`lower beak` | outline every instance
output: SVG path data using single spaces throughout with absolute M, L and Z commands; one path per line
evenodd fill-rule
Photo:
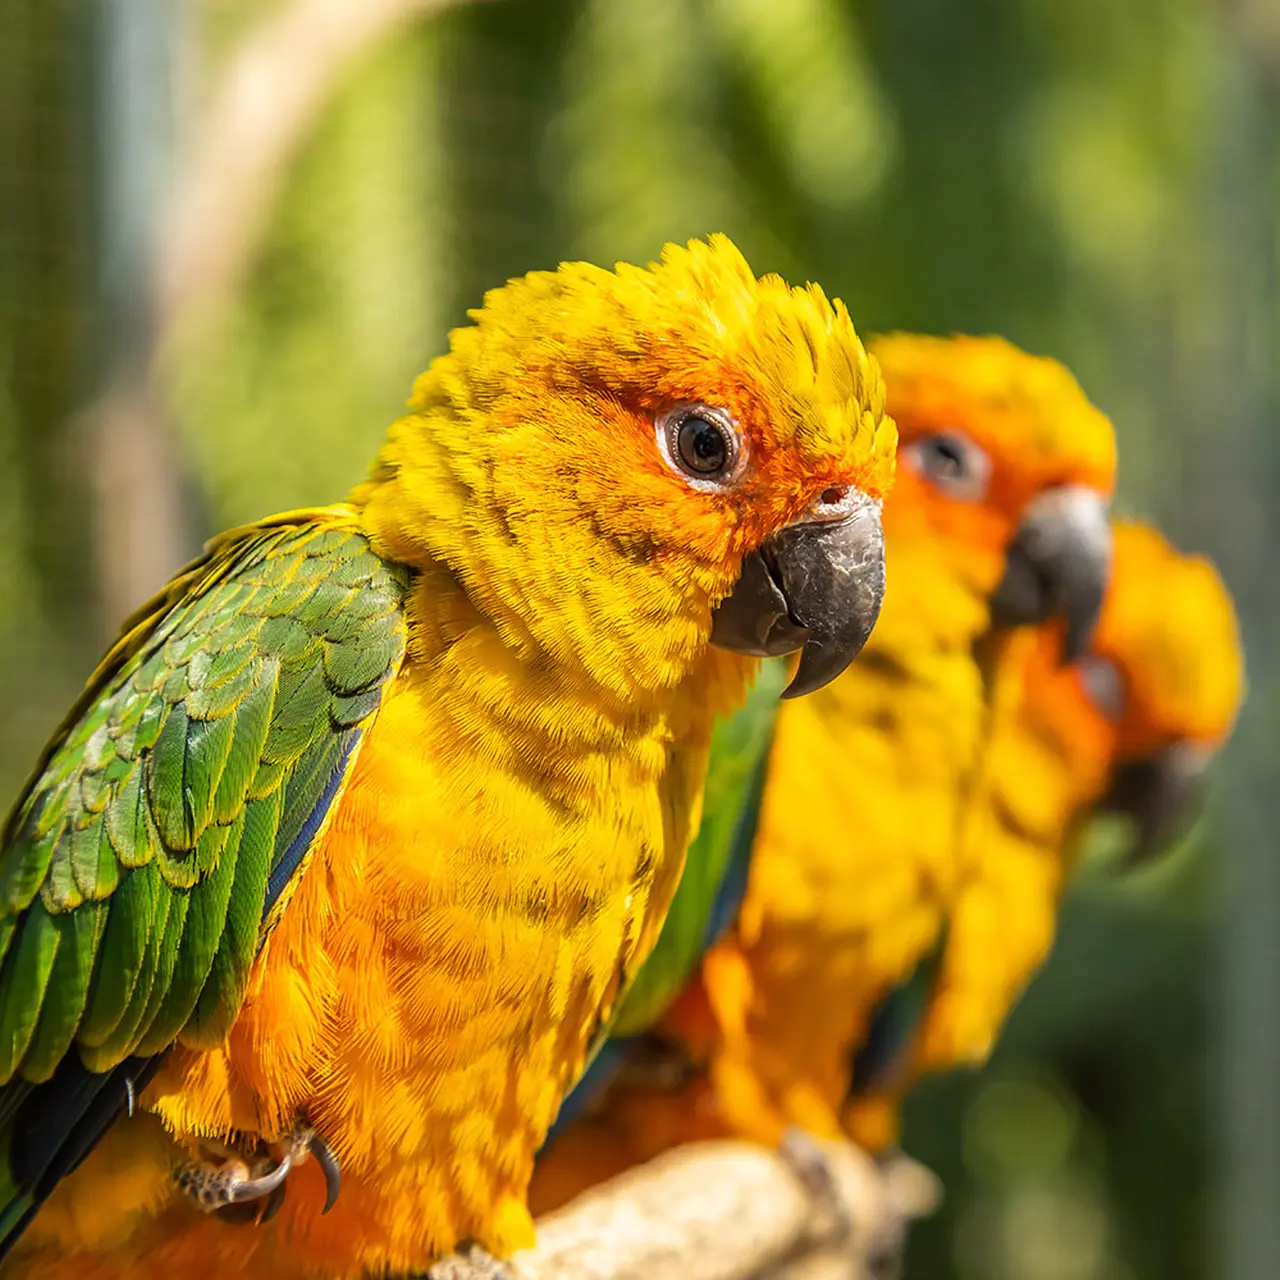
M 1089 642 L 1104 596 L 1110 572 L 1111 534 L 1106 502 L 1100 492 L 1083 486 L 1063 486 L 1047 491 L 1030 504 L 1008 550 L 1005 573 L 990 602 L 993 626 L 1008 627 L 1037 624 L 1059 616 L 1066 621 L 1063 658 L 1068 662 L 1083 653 Z
M 1146 862 L 1168 848 L 1189 831 L 1202 807 L 1209 753 L 1189 743 L 1177 743 L 1151 755 L 1119 766 L 1114 773 L 1110 789 L 1098 805 L 1103 810 L 1129 816 L 1135 823 L 1135 841 L 1125 861 L 1129 868 Z
M 711 642 L 723 648 L 756 656 L 775 656 L 801 650 L 800 664 L 782 697 L 791 698 L 812 692 L 838 676 L 861 650 L 878 617 L 884 590 L 884 544 L 879 502 L 856 493 L 850 513 L 838 521 L 812 521 L 784 527 L 744 559 L 741 575 L 732 592 L 718 605 L 713 616 Z

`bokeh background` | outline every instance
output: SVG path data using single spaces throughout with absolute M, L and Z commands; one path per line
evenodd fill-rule
M 665 241 L 727 230 L 758 269 L 817 280 L 846 299 L 861 330 L 993 331 L 1068 362 L 1120 431 L 1123 510 L 1154 516 L 1187 548 L 1209 550 L 1223 567 L 1244 611 L 1253 695 L 1199 831 L 1166 864 L 1121 882 L 1098 862 L 1077 878 L 1056 955 L 1023 1002 L 989 1070 L 931 1082 L 910 1104 L 905 1145 L 946 1178 L 947 1205 L 912 1238 L 906 1271 L 923 1280 L 1269 1280 L 1280 1275 L 1280 881 L 1276 694 L 1278 529 L 1280 2 L 1256 0 L 190 0 L 2 0 L 0 19 L 0 798 L 6 804 L 120 617 L 216 529 L 278 509 L 339 498 L 358 477 L 418 372 L 488 286 L 565 258 L 650 260 Z

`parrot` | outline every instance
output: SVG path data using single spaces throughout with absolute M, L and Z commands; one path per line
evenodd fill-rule
M 729 932 L 708 949 L 649 1034 L 683 1070 L 625 1069 L 541 1155 L 530 1196 L 537 1213 L 554 1209 L 590 1185 L 683 1141 L 731 1135 L 774 1146 L 797 1130 L 822 1139 L 847 1135 L 850 1072 L 879 1005 L 939 944 L 960 887 L 966 798 L 979 787 L 996 712 L 1011 696 L 1002 658 L 1042 621 L 1058 617 L 1060 659 L 1082 651 L 1101 606 L 1110 560 L 1109 504 L 1116 468 L 1115 431 L 1064 366 L 993 337 L 892 334 L 872 340 L 899 432 L 898 479 L 884 506 L 887 584 L 880 619 L 857 663 L 821 691 L 777 710 L 744 897 Z
M 180 1273 L 336 1279 L 377 1274 L 502 1274 L 502 1259 L 535 1241 L 526 1193 L 537 1147 L 659 931 L 697 826 L 713 723 L 739 705 L 763 660 L 794 654 L 784 698 L 810 694 L 842 672 L 876 622 L 884 580 L 881 505 L 895 474 L 897 437 L 881 378 L 841 301 L 754 272 L 726 236 L 666 247 L 648 267 L 567 263 L 493 288 L 422 376 L 364 480 L 338 505 L 290 511 L 223 534 L 128 621 L 38 762 L 0 836 L 0 1227 L 4 1277 L 165 1277 Z
M 1131 830 L 1124 865 L 1142 864 L 1184 834 L 1200 807 L 1207 767 L 1230 735 L 1245 692 L 1243 653 L 1232 598 L 1213 565 L 1202 556 L 1182 554 L 1149 524 L 1119 519 L 1113 526 L 1113 572 L 1089 650 L 1067 666 L 1056 661 L 1061 629 L 1050 623 L 1034 630 L 1031 644 L 1018 656 L 1019 694 L 994 727 L 986 787 L 975 799 L 966 837 L 969 862 L 949 929 L 912 1027 L 915 1035 L 879 1073 L 865 1071 L 857 1104 L 862 1117 L 893 1109 L 920 1074 L 984 1064 L 1012 1006 L 1051 948 L 1062 886 L 1077 862 L 1091 821 L 1097 815 L 1124 814 Z M 874 1134 L 889 1127 L 882 1118 L 864 1126 Z

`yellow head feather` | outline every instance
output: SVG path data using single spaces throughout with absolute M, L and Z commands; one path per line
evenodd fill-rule
M 738 250 L 722 235 L 665 248 L 661 263 L 604 270 L 581 262 L 529 275 L 490 292 L 470 325 L 450 334 L 451 349 L 418 379 L 409 414 L 393 426 L 369 480 L 352 494 L 380 551 L 406 563 L 443 562 L 519 651 L 539 649 L 586 668 L 602 685 L 628 695 L 638 687 L 667 687 L 682 678 L 709 634 L 711 610 L 736 582 L 743 557 L 776 530 L 798 519 L 818 494 L 833 486 L 853 486 L 878 499 L 891 482 L 897 440 L 876 364 L 867 355 L 842 304 L 829 302 L 818 287 L 792 288 L 773 275 L 757 280 Z M 683 401 L 716 405 L 737 420 L 747 461 L 744 476 L 725 492 L 700 491 L 663 459 L 654 423 L 664 410 Z

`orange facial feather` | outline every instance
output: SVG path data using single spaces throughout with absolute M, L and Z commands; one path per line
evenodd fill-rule
M 773 532 L 803 519 L 832 487 L 880 498 L 891 481 L 896 439 L 880 380 L 840 303 L 769 277 L 759 281 L 725 238 L 665 250 L 662 264 L 610 272 L 574 263 L 496 289 L 417 384 L 409 414 L 393 426 L 369 479 L 344 506 L 279 518 L 363 534 L 379 557 L 407 568 L 407 649 L 302 869 L 274 912 L 237 1021 L 220 1045 L 175 1048 L 138 1106 L 56 1191 L 5 1267 L 7 1276 L 169 1278 L 173 1273 L 342 1278 L 419 1270 L 465 1239 L 504 1255 L 533 1239 L 525 1193 L 535 1150 L 621 985 L 651 947 L 697 820 L 711 723 L 739 700 L 755 661 L 708 646 L 713 609 L 732 589 L 745 556 Z M 321 1133 L 343 1168 L 342 1192 L 329 1215 L 314 1161 L 291 1173 L 283 1206 L 270 1222 L 245 1227 L 202 1215 L 173 1183 L 173 1168 L 229 1144 L 276 1143 L 301 1122 Z M 697 487 L 663 456 L 654 422 L 674 403 L 710 402 L 737 422 L 746 470 L 731 488 Z M 185 578 L 153 607 L 152 621 L 184 603 Z
M 991 598 L 1005 570 L 1006 552 L 1031 501 L 1065 485 L 1092 492 L 1100 511 L 1114 483 L 1115 443 L 1111 426 L 1061 365 L 1020 351 L 1000 338 L 893 336 L 874 341 L 900 434 L 898 479 L 885 504 L 887 588 L 880 622 L 859 660 L 827 688 L 780 711 L 746 897 L 734 928 L 705 958 L 700 973 L 661 1029 L 708 1072 L 682 1092 L 625 1083 L 549 1152 L 534 1187 L 538 1205 L 549 1208 L 582 1187 L 575 1160 L 594 1173 L 651 1157 L 679 1135 L 737 1134 L 773 1144 L 791 1123 L 832 1138 L 855 1120 L 845 1110 L 852 1062 L 876 1005 L 936 944 L 961 887 L 965 866 L 961 834 L 968 795 L 979 785 L 994 706 L 1009 695 L 997 672 L 1009 639 L 991 632 Z

